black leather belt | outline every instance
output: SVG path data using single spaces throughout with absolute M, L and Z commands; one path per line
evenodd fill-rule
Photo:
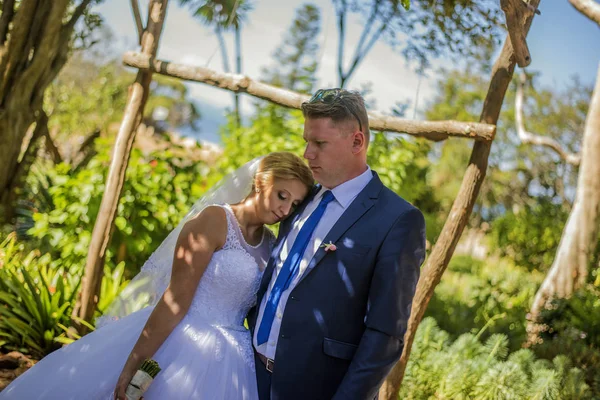
M 267 357 L 257 352 L 258 357 L 265 366 L 268 372 L 273 373 L 274 367 L 274 360 Z

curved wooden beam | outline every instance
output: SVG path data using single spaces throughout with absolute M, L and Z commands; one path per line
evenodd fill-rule
M 595 22 L 600 26 L 600 4 L 592 0 L 569 0 L 572 5 L 580 12 L 590 19 Z
M 204 83 L 212 86 L 239 93 L 243 92 L 251 95 L 286 107 L 299 109 L 302 103 L 310 98 L 309 96 L 281 88 L 255 80 L 243 75 L 219 72 L 208 68 L 180 64 L 154 59 L 138 52 L 126 52 L 122 58 L 125 65 L 184 80 Z M 472 139 L 479 141 L 492 141 L 495 135 L 496 129 L 495 125 L 491 124 L 472 122 L 446 121 L 429 121 L 411 120 L 369 112 L 370 129 L 384 131 L 402 133 L 435 141 L 445 140 L 449 137 Z

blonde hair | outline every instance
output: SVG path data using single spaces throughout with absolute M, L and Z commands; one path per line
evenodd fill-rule
M 263 158 L 260 162 L 255 177 L 252 189 L 255 190 L 257 183 L 259 187 L 271 186 L 275 180 L 291 180 L 296 179 L 300 181 L 310 190 L 314 184 L 314 178 L 311 171 L 301 158 L 294 154 L 289 152 L 272 152 Z

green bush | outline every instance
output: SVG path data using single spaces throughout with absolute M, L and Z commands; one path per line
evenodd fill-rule
M 81 281 L 81 273 L 72 275 L 66 267 L 53 263 L 49 253 L 41 255 L 39 250 L 27 252 L 22 244 L 16 240 L 15 233 L 9 235 L 0 245 L 0 349 L 7 351 L 16 350 L 40 358 L 59 348 L 61 345 L 73 341 L 65 333 L 72 324 L 71 316 Z M 107 305 L 111 302 L 126 283 L 123 279 L 124 264 L 120 264 L 112 273 L 106 268 L 102 283 L 102 298 L 96 316 L 100 315 Z
M 425 314 L 436 319 L 442 328 L 455 338 L 459 335 L 466 333 L 476 334 L 481 331 L 484 338 L 495 333 L 506 333 L 509 338 L 509 349 L 514 350 L 519 349 L 526 338 L 526 315 L 539 284 L 543 278 L 542 274 L 530 272 L 525 269 L 513 265 L 510 261 L 503 259 L 476 260 L 469 256 L 456 256 L 451 259 L 448 269 L 437 287 Z
M 590 388 L 585 384 L 581 370 L 573 367 L 567 356 L 557 356 L 551 361 L 536 359 L 532 351 L 527 349 L 521 349 L 509 355 L 507 335 L 501 334 L 493 334 L 483 344 L 475 334 L 463 334 L 452 343 L 449 339 L 450 335 L 439 328 L 433 318 L 428 317 L 423 320 L 419 326 L 399 396 L 402 399 L 515 399 L 576 399 L 581 400 L 591 398 Z
M 41 357 L 60 347 L 60 341 L 67 337 L 60 325 L 68 325 L 73 302 L 81 280 L 70 276 L 61 268 L 56 269 L 51 267 L 49 255 L 40 256 L 39 251 L 23 252 L 23 248 L 16 242 L 15 235 L 9 235 L 0 246 L 0 325 L 0 347 L 9 350 L 16 350 L 31 354 L 35 357 Z
M 198 197 L 205 191 L 207 167 L 201 163 L 186 163 L 168 151 L 157 152 L 146 156 L 138 149 L 133 149 L 125 183 L 119 202 L 113 235 L 107 251 L 106 262 L 112 269 L 121 262 L 126 263 L 126 275 L 130 277 L 135 274 L 155 249 L 178 223 Z M 30 222 L 20 222 L 26 226 L 33 225 L 27 233 L 39 240 L 39 248 L 51 254 L 54 261 L 65 267 L 79 272 L 85 264 L 92 232 L 103 196 L 109 161 L 109 146 L 104 142 L 101 152 L 85 168 L 76 170 L 64 163 L 52 168 L 45 168 L 43 176 L 31 177 L 30 194 L 34 199 L 29 207 Z M 36 195 L 46 192 L 46 196 Z
M 508 257 L 516 264 L 532 270 L 547 271 L 550 267 L 555 256 L 562 233 L 563 228 L 568 218 L 568 211 L 563 206 L 555 204 L 548 200 L 541 198 L 532 206 L 526 206 L 517 213 L 509 212 L 491 222 L 490 244 L 492 249 L 497 251 L 503 257 Z
M 569 356 L 573 361 L 586 375 L 586 380 L 596 395 L 600 398 L 600 290 L 592 285 L 588 286 L 578 291 L 568 299 L 557 299 L 552 301 L 550 307 L 541 312 L 541 323 L 545 330 L 540 334 L 542 342 L 532 347 L 536 353 L 545 358 L 551 358 L 560 352 Z

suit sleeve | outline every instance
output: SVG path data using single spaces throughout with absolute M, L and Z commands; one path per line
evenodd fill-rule
M 350 399 L 373 399 L 377 394 L 379 388 L 387 375 L 400 357 L 404 346 L 403 336 L 406 331 L 413 298 L 420 273 L 420 268 L 425 256 L 425 222 L 422 214 L 417 208 L 411 208 L 398 217 L 384 241 L 379 251 L 370 288 L 368 309 L 365 320 L 366 328 L 354 357 L 344 378 L 334 397 L 335 400 Z

